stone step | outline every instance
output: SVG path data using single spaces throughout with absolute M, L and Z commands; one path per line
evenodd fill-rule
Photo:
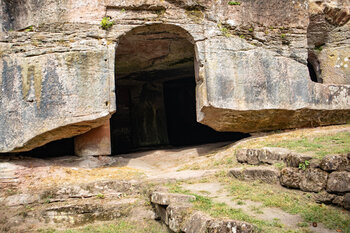
M 241 180 L 259 180 L 268 183 L 279 183 L 279 178 L 280 174 L 279 170 L 276 169 L 272 167 L 258 166 L 260 167 L 234 168 L 229 171 L 229 175 Z

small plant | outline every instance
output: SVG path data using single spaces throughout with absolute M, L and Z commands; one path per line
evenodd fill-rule
M 254 30 L 254 28 L 249 28 L 248 30 L 249 32 L 253 32 Z
M 33 32 L 34 31 L 34 27 L 32 25 L 28 27 L 25 29 L 25 32 Z
M 243 201 L 239 200 L 238 202 L 237 200 L 237 205 L 245 205 L 245 203 Z
M 122 7 L 121 12 L 125 13 L 127 11 L 123 8 Z
M 284 39 L 286 36 L 286 34 L 281 34 L 281 38 Z
M 310 164 L 311 163 L 307 160 L 303 161 L 305 162 L 299 163 L 299 169 L 306 170 L 307 167 L 308 169 L 308 167 Z
M 229 29 L 224 26 L 220 23 L 217 25 L 222 33 L 225 37 L 230 37 L 231 35 Z
M 235 1 L 230 1 L 229 0 L 228 5 L 239 5 L 237 6 L 241 5 L 241 2 Z
M 105 197 L 105 195 L 101 193 L 99 193 L 95 196 L 100 199 L 104 199 Z
M 102 29 L 107 30 L 108 30 L 114 25 L 114 21 L 111 21 L 111 17 L 107 16 L 105 18 L 104 16 L 101 22 L 101 25 Z
M 321 46 L 315 46 L 314 50 L 320 52 L 323 50 L 323 45 L 319 45 Z
M 245 36 L 244 35 L 240 35 L 241 40 L 242 39 L 245 39 Z

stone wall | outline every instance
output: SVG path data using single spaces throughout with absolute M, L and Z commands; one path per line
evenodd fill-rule
M 0 152 L 8 152 L 29 150 L 51 141 L 80 134 L 100 125 L 99 119 L 110 117 L 115 110 L 114 101 L 114 83 L 115 51 L 123 35 L 134 28 L 154 24 L 161 24 L 165 31 L 172 30 L 167 24 L 187 32 L 185 37 L 196 50 L 197 120 L 219 131 L 255 132 L 259 131 L 346 123 L 350 118 L 350 86 L 347 77 L 346 49 L 349 43 L 349 23 L 347 17 L 347 5 L 332 1 L 318 1 L 311 4 L 306 0 L 291 1 L 266 0 L 260 1 L 242 0 L 240 5 L 230 5 L 225 1 L 189 1 L 185 0 L 167 1 L 146 0 L 138 1 L 120 1 L 97 0 L 91 1 L 73 0 L 55 1 L 14 0 L 3 2 L 5 11 L 1 20 L 2 27 L 6 32 L 1 34 L 0 47 L 0 67 L 1 75 Z M 312 64 L 320 64 L 322 84 L 311 81 L 307 65 L 310 50 L 318 50 L 319 43 L 312 40 L 320 33 L 329 35 L 320 54 L 314 52 Z M 313 17 L 322 15 L 333 27 L 322 32 Z M 116 22 L 110 30 L 102 30 L 99 23 L 106 14 Z M 338 8 L 346 13 L 333 14 Z M 344 62 L 339 66 L 332 61 L 338 62 L 338 58 Z M 34 25 L 33 32 L 24 29 Z
M 259 179 L 271 183 L 278 183 L 288 188 L 299 189 L 306 192 L 315 192 L 315 201 L 323 203 L 338 205 L 350 210 L 350 154 L 346 155 L 328 155 L 321 159 L 313 158 L 308 155 L 296 153 L 285 149 L 275 148 L 264 148 L 262 149 L 239 149 L 236 154 L 238 162 L 243 163 L 247 163 L 251 165 L 266 165 L 279 164 L 283 163 L 287 166 L 280 171 L 276 169 L 263 167 L 252 167 L 245 169 L 235 169 L 231 170 L 230 174 L 237 178 L 250 179 Z

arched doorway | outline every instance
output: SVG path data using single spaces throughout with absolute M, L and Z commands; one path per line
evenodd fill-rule
M 117 111 L 111 119 L 111 132 L 112 154 L 126 153 L 137 150 L 169 146 L 183 146 L 241 138 L 242 134 L 226 133 L 219 133 L 206 126 L 200 124 L 196 122 L 195 89 L 195 54 L 193 40 L 187 31 L 175 25 L 153 24 L 153 25 L 137 27 L 129 32 L 120 39 L 116 51 L 116 81 Z

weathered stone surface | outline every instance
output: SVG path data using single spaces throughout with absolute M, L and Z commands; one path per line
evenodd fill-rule
M 166 223 L 167 219 L 166 208 L 168 207 L 164 205 L 160 205 L 156 204 L 154 206 L 154 210 L 156 214 L 156 219 L 161 220 L 165 223 Z
M 307 155 L 301 154 L 291 153 L 285 158 L 285 162 L 288 167 L 293 167 L 298 168 L 300 164 L 305 163 L 305 161 L 308 161 L 312 159 L 312 157 Z
M 75 151 L 75 155 L 80 156 L 92 156 L 107 155 L 111 155 L 111 148 L 110 121 L 108 120 L 104 125 L 97 128 L 93 129 L 86 133 L 77 137 L 74 139 Z
M 8 206 L 28 205 L 39 201 L 40 200 L 40 196 L 39 195 L 25 194 L 19 194 L 17 195 L 13 195 L 8 197 L 4 199 L 4 204 Z
M 315 201 L 319 203 L 331 204 L 334 199 L 336 196 L 335 194 L 331 194 L 325 191 L 323 191 L 321 192 L 316 194 L 315 197 Z
M 253 165 L 257 165 L 262 163 L 269 164 L 273 164 L 277 162 L 283 161 L 286 156 L 290 153 L 291 153 L 289 150 L 281 148 L 264 148 L 260 149 L 241 149 L 236 152 L 237 161 L 241 163 L 247 163 Z
M 1 77 L 0 104 L 1 111 L 0 116 L 1 123 L 0 130 L 0 152 L 19 151 L 26 151 L 58 139 L 70 137 L 84 133 L 102 124 L 109 119 L 111 113 L 115 111 L 114 79 L 114 48 L 109 45 L 103 45 L 99 40 L 86 37 L 71 39 L 63 34 L 55 34 L 45 33 L 31 34 L 17 33 L 5 37 L 8 44 L 0 43 L 0 49 L 3 53 L 0 64 Z M 15 43 L 20 43 L 18 52 L 9 50 L 8 45 L 17 47 Z M 90 87 L 93 87 L 95 91 L 91 91 Z
M 228 174 L 230 176 L 234 177 L 238 179 L 244 179 L 243 173 L 244 169 L 245 168 L 233 168 L 232 170 L 231 168 Z
M 206 214 L 205 214 L 201 212 L 196 212 L 190 216 L 191 217 L 187 219 L 182 230 L 187 233 L 205 233 L 207 232 L 207 228 L 212 218 Z
M 283 168 L 280 174 L 280 184 L 289 188 L 299 188 L 302 177 L 302 175 L 301 171 L 297 168 Z
M 88 2 L 80 0 L 68 1 L 43 1 L 26 0 L 22 1 L 1 1 L 0 30 L 5 32 L 0 35 L 0 110 L 0 153 L 26 151 L 55 140 L 76 136 L 102 125 L 115 111 L 115 49 L 125 34 L 134 28 L 151 24 L 161 24 L 166 31 L 167 25 L 174 25 L 188 32 L 178 40 L 186 38 L 195 49 L 197 120 L 219 131 L 232 131 L 249 132 L 345 123 L 350 119 L 350 86 L 341 84 L 349 84 L 349 67 L 347 55 L 349 40 L 349 17 L 347 5 L 340 1 L 333 5 L 328 2 L 311 1 L 310 8 L 307 0 L 287 1 L 265 0 L 260 1 L 248 0 L 237 6 L 232 6 L 223 1 L 158 1 L 154 0 L 144 1 L 107 1 L 93 0 Z M 164 68 L 164 64 L 179 66 L 166 58 L 157 59 L 165 50 L 154 50 L 155 57 L 145 56 L 143 71 L 152 73 L 152 66 Z M 317 64 L 324 84 L 311 82 L 307 66 L 308 54 L 314 54 L 315 60 L 312 64 Z M 102 17 L 110 15 L 116 23 L 107 31 L 101 29 L 100 24 Z M 29 25 L 34 25 L 33 33 L 25 30 Z M 316 51 L 321 45 L 325 45 L 320 54 Z M 165 42 L 156 45 L 167 49 Z M 181 53 L 185 54 L 189 51 L 184 49 Z M 149 47 L 145 43 L 143 51 Z M 327 27 L 322 28 L 323 21 Z
M 172 231 L 176 232 L 180 232 L 181 229 L 184 221 L 186 217 L 190 212 L 191 205 L 187 204 L 182 204 L 176 203 L 169 205 L 166 209 L 166 223 Z
M 327 184 L 327 191 L 331 193 L 339 193 L 350 192 L 350 172 L 334 172 L 329 175 L 329 176 Z
M 190 195 L 179 194 L 167 193 L 157 192 L 153 192 L 151 196 L 151 202 L 156 204 L 163 205 L 169 205 L 172 203 L 181 203 L 193 201 L 196 199 L 194 196 Z
M 264 148 L 265 151 L 266 152 L 259 155 L 259 161 L 263 163 L 272 164 L 285 160 L 283 159 L 291 152 L 287 149 L 281 148 Z
M 325 188 L 327 183 L 328 173 L 319 169 L 312 168 L 308 168 L 303 172 L 302 177 L 300 183 L 300 189 L 304 191 L 313 192 L 319 192 Z
M 348 193 L 344 195 L 344 208 L 350 210 L 350 193 Z
M 219 233 L 217 232 L 224 233 L 249 233 L 254 232 L 254 226 L 248 223 L 239 221 L 231 220 L 212 220 L 208 227 L 208 233 Z
M 235 168 L 230 170 L 229 175 L 234 177 L 238 179 L 247 180 L 260 180 L 264 182 L 271 183 L 278 183 L 279 179 L 279 172 L 277 169 L 269 167 L 249 167 L 247 168 Z
M 345 155 L 326 155 L 322 160 L 320 166 L 321 169 L 325 171 L 333 171 L 346 169 L 349 165 L 350 167 L 350 163 L 348 159 Z
M 309 162 L 309 167 L 312 168 L 320 168 L 321 161 L 318 159 L 311 159 Z
M 260 153 L 262 153 L 258 150 L 254 149 L 247 149 L 247 163 L 253 165 L 258 165 L 260 163 L 258 158 Z

